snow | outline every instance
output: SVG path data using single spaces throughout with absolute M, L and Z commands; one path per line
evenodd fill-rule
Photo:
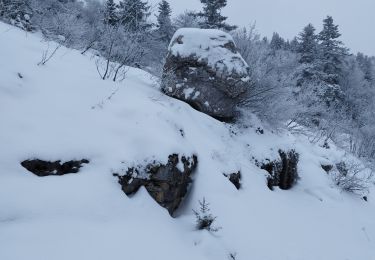
M 187 99 L 194 93 L 195 89 L 193 88 L 185 88 L 183 91 L 185 98 L 186 99 Z
M 255 120 L 249 128 L 238 128 L 222 123 L 194 110 L 184 103 L 161 94 L 156 83 L 148 73 L 137 69 L 130 69 L 124 82 L 102 81 L 96 71 L 95 63 L 90 56 L 85 56 L 76 51 L 61 47 L 45 66 L 36 66 L 48 45 L 36 34 L 29 34 L 0 22 L 0 259 L 8 260 L 125 259 L 189 259 L 227 260 L 230 253 L 237 253 L 237 259 L 287 260 L 375 260 L 375 196 L 370 192 L 368 203 L 355 195 L 341 192 L 321 168 L 320 163 L 335 163 L 349 156 L 332 145 L 328 150 L 309 142 L 307 136 L 299 136 L 286 132 L 274 132 Z M 143 188 L 131 198 L 124 195 L 112 171 L 133 165 L 141 165 L 152 160 L 166 162 L 171 152 L 189 156 L 195 153 L 198 157 L 198 167 L 190 195 L 173 218 L 151 198 Z M 293 149 L 300 154 L 299 170 L 300 180 L 291 191 L 276 190 L 271 192 L 266 185 L 266 173 L 254 165 L 254 160 L 274 159 L 278 157 L 278 149 Z M 90 163 L 84 166 L 78 174 L 40 178 L 23 169 L 19 162 L 31 158 L 54 160 L 89 159 Z M 216 233 L 194 230 L 195 220 L 192 210 L 204 196 L 210 204 L 212 213 L 218 217 L 215 224 L 223 228 Z M 243 187 L 238 191 L 223 174 L 241 171 Z M 255 133 L 258 127 L 264 128 L 264 135 Z M 112 98 L 106 98 L 116 91 Z
M 172 39 L 168 50 L 172 53 L 172 55 L 184 57 L 196 56 L 199 61 L 205 61 L 208 65 L 224 75 L 234 72 L 243 76 L 243 81 L 248 81 L 248 65 L 239 53 L 224 47 L 225 44 L 234 43 L 233 38 L 229 34 L 219 30 L 213 29 L 182 28 L 177 30 Z

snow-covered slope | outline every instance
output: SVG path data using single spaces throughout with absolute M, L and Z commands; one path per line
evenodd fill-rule
M 236 254 L 236 259 L 279 260 L 371 260 L 375 259 L 375 197 L 370 194 L 368 203 L 357 196 L 340 192 L 319 165 L 324 162 L 336 162 L 345 154 L 333 147 L 328 150 L 309 143 L 306 138 L 284 133 L 276 134 L 266 130 L 263 135 L 256 133 L 257 124 L 252 128 L 237 129 L 217 121 L 192 109 L 186 104 L 163 95 L 149 74 L 132 68 L 123 82 L 102 81 L 97 74 L 94 61 L 74 50 L 60 48 L 52 59 L 44 66 L 36 66 L 48 45 L 38 35 L 26 33 L 13 27 L 0 23 L 0 260 L 36 260 L 169 259 L 229 259 L 229 253 Z M 166 210 L 162 208 L 142 189 L 130 199 L 123 193 L 112 172 L 124 166 L 138 164 L 151 159 L 165 161 L 171 153 L 196 154 L 199 162 L 191 192 L 179 210 L 176 218 L 171 218 Z M 288 191 L 267 189 L 265 172 L 256 167 L 253 159 L 275 158 L 279 148 L 286 149 L 293 148 L 300 153 L 299 174 L 301 178 L 296 186 Z M 80 173 L 40 178 L 24 169 L 19 162 L 31 158 L 53 160 L 90 159 L 90 163 L 82 168 Z M 216 224 L 223 228 L 218 232 L 196 231 L 193 209 L 198 207 L 197 202 L 204 197 L 209 202 L 213 214 L 218 216 Z M 222 174 L 242 171 L 242 189 L 237 190 Z

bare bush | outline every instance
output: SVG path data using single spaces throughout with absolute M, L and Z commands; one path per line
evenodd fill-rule
M 242 56 L 249 66 L 249 74 L 250 78 L 248 95 L 240 104 L 244 111 L 249 111 L 258 115 L 259 118 L 275 126 L 284 126 L 287 121 L 294 117 L 297 107 L 293 91 L 293 86 L 295 86 L 294 72 L 297 65 L 297 57 L 294 53 L 284 50 L 279 50 L 275 51 L 271 49 L 267 41 L 261 40 L 259 35 L 255 30 L 254 25 L 247 29 L 241 29 L 233 33 L 233 37 Z
M 363 195 L 368 193 L 368 189 L 373 177 L 373 172 L 369 169 L 366 168 L 360 164 L 355 162 L 345 162 L 343 161 L 337 164 L 336 163 L 336 168 L 333 172 L 332 177 L 335 184 L 343 190 L 349 192 L 358 194 Z
M 38 63 L 37 65 L 39 66 L 44 65 L 55 55 L 58 50 L 62 45 L 60 44 L 56 45 L 51 51 L 49 43 L 47 49 L 43 51 L 41 59 Z
M 142 36 L 140 34 L 127 31 L 122 27 L 113 27 L 108 25 L 103 28 L 102 36 L 97 45 L 104 59 L 100 58 L 96 60 L 96 67 L 100 77 L 104 80 L 111 77 L 113 81 L 115 81 L 122 77 L 123 78 L 127 71 L 126 66 L 138 66 L 138 63 L 145 54 L 143 46 L 139 44 Z

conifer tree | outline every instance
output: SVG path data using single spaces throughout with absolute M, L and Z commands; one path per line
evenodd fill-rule
M 318 47 L 317 36 L 315 33 L 315 29 L 313 25 L 312 24 L 308 24 L 299 35 L 299 39 L 300 43 L 299 42 L 298 52 L 301 56 L 299 60 L 300 63 L 306 63 L 310 64 L 314 62 L 318 57 Z
M 299 43 L 297 37 L 295 37 L 290 41 L 289 46 L 289 50 L 293 52 L 297 52 L 299 47 Z
M 198 230 L 202 230 L 204 229 L 211 232 L 215 232 L 219 231 L 222 227 L 214 227 L 213 224 L 215 221 L 217 217 L 212 215 L 210 212 L 209 203 L 207 203 L 204 197 L 203 200 L 198 202 L 200 206 L 199 211 L 197 211 L 193 210 L 194 213 L 196 217 L 196 226 Z
M 104 18 L 104 23 L 108 25 L 114 26 L 117 24 L 118 20 L 118 18 L 116 12 L 117 10 L 116 5 L 114 2 L 114 0 L 107 0 L 105 5 Z
M 202 28 L 213 29 L 222 29 L 228 31 L 230 31 L 236 29 L 236 26 L 231 26 L 225 23 L 227 17 L 221 15 L 221 9 L 225 7 L 227 4 L 227 0 L 200 0 L 203 5 L 203 12 L 202 12 L 197 15 L 202 16 L 204 20 L 201 25 Z
M 301 74 L 296 84 L 300 86 L 304 84 L 303 83 L 307 82 L 311 83 L 313 80 L 317 80 L 319 72 L 318 65 L 319 64 L 318 59 L 318 45 L 317 36 L 315 33 L 315 29 L 312 24 L 308 24 L 299 35 L 299 42 L 298 46 L 297 51 L 300 55 L 299 62 L 303 67 L 302 68 Z
M 318 38 L 320 42 L 321 55 L 323 78 L 324 81 L 329 84 L 338 84 L 341 73 L 341 66 L 345 55 L 347 55 L 347 49 L 343 47 L 343 43 L 338 39 L 341 35 L 338 29 L 338 25 L 334 25 L 332 16 L 327 16 L 323 21 L 323 30 L 319 34 Z
M 151 24 L 147 23 L 147 19 L 150 14 L 150 7 L 147 3 L 140 0 L 121 0 L 118 7 L 119 9 L 119 20 L 120 24 L 124 26 L 128 31 L 133 32 L 141 32 L 146 30 L 151 27 Z
M 169 3 L 165 0 L 164 0 L 159 3 L 158 10 L 157 20 L 158 24 L 157 23 L 158 28 L 157 32 L 158 32 L 160 39 L 165 42 L 169 42 L 173 35 L 174 31 L 174 30 L 171 19 L 171 11 L 172 13 Z
M 270 43 L 270 46 L 272 50 L 279 50 L 284 48 L 286 44 L 285 40 L 281 37 L 278 33 L 274 32 Z

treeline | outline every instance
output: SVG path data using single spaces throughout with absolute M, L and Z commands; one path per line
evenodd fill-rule
M 332 17 L 328 16 L 323 21 L 323 30 L 318 33 L 312 24 L 308 24 L 299 35 L 290 41 L 282 39 L 279 34 L 274 33 L 271 39 L 262 38 L 256 33 L 254 28 L 237 30 L 233 34 L 241 53 L 251 67 L 252 89 L 246 105 L 250 110 L 255 112 L 266 121 L 275 124 L 287 124 L 290 130 L 303 132 L 305 127 L 317 134 L 311 137 L 312 141 L 321 142 L 327 149 L 331 140 L 345 148 L 350 152 L 360 157 L 364 157 L 372 160 L 375 156 L 375 59 L 360 53 L 353 55 L 340 40 L 339 26 L 335 25 Z
M 88 51 L 102 59 L 97 59 L 97 69 L 102 79 L 120 80 L 125 76 L 127 66 L 140 67 L 160 77 L 170 39 L 176 30 L 183 27 L 214 28 L 231 32 L 241 53 L 250 66 L 251 83 L 248 98 L 239 105 L 245 113 L 249 111 L 256 114 L 265 121 L 275 126 L 285 126 L 294 131 L 314 130 L 311 140 L 322 143 L 327 149 L 331 140 L 341 145 L 355 155 L 373 160 L 375 155 L 375 59 L 361 53 L 352 54 L 340 40 L 340 32 L 332 17 L 324 18 L 322 31 L 318 32 L 312 24 L 308 24 L 295 39 L 286 40 L 276 33 L 269 39 L 260 37 L 254 27 L 240 28 L 226 23 L 227 18 L 221 15 L 221 11 L 227 4 L 227 0 L 201 0 L 203 8 L 200 12 L 187 11 L 172 18 L 169 2 L 162 0 L 154 11 L 146 0 L 122 0 L 116 3 L 112 0 L 103 3 L 96 1 L 56 0 L 0 0 L 0 19 L 29 31 L 40 30 L 47 39 L 56 41 L 63 45 L 80 50 L 83 54 Z M 151 13 L 156 13 L 156 22 L 151 22 Z

